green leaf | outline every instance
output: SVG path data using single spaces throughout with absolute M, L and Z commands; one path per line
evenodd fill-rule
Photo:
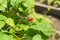
M 15 31 L 12 27 L 10 30 L 10 33 L 14 33 Z
M 40 3 L 42 3 L 46 0 L 40 0 Z
M 14 20 L 10 18 L 7 18 L 5 21 L 7 24 L 13 27 L 15 27 Z
M 4 20 L 7 19 L 6 17 L 0 14 L 0 20 Z
M 26 7 L 34 7 L 34 0 L 27 0 L 22 4 Z
M 47 0 L 49 6 L 53 1 L 56 1 L 54 0 Z
M 47 25 L 49 23 L 50 24 L 54 23 L 52 22 L 53 21 L 48 18 L 44 17 L 45 19 L 46 20 L 43 19 L 42 21 L 46 21 Z
M 22 29 L 26 31 L 29 27 L 28 25 L 20 24 L 21 25 L 16 25 L 18 26 L 22 28 Z
M 29 27 L 36 30 L 39 30 L 40 32 L 41 28 L 41 24 L 37 24 L 39 25 L 33 25 Z
M 41 30 L 45 35 L 49 35 L 48 36 L 53 34 L 54 32 L 53 28 L 52 28 L 51 24 L 49 24 L 43 21 L 41 24 Z
M 41 36 L 41 35 L 38 34 L 34 36 L 32 40 L 43 40 Z
M 4 21 L 0 21 L 0 30 L 3 26 L 4 28 L 5 22 Z
M 23 12 L 23 10 L 21 6 L 19 9 L 18 7 L 19 11 Z
M 46 35 L 48 35 L 48 36 L 54 33 L 54 31 L 51 24 L 52 24 L 51 20 L 47 18 L 42 15 L 36 14 L 37 13 L 33 13 L 31 14 L 27 17 L 32 17 L 34 20 L 31 22 L 36 24 L 31 26 L 30 27 L 30 28 L 41 31 Z M 39 19 L 40 19 L 40 20 L 39 21 Z
M 14 6 L 18 6 L 21 1 L 22 0 L 11 0 L 11 5 Z
M 54 32 L 54 31 L 51 25 L 45 22 L 41 22 L 41 24 L 37 24 L 37 25 L 30 26 L 30 28 L 41 31 L 46 35 L 48 35 L 48 36 L 53 34 Z
M 0 31 L 0 40 L 15 40 L 13 37 L 13 35 L 7 32 L 4 32 Z
M 0 8 L 0 10 L 5 10 L 3 9 L 7 8 L 7 0 L 0 0 L 0 5 L 1 3 Z

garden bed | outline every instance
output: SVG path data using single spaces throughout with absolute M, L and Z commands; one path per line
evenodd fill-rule
M 56 30 L 59 30 L 60 31 L 60 28 L 59 28 L 60 27 L 60 8 L 57 8 L 52 6 L 49 6 L 44 4 L 40 4 L 39 2 L 35 2 L 35 4 L 36 6 L 35 6 L 35 10 L 37 13 L 43 13 L 45 10 L 47 14 L 49 14 L 47 15 L 54 22 L 54 26 L 56 27 Z M 48 11 L 48 7 L 50 7 L 51 9 L 50 11 Z M 49 15 L 49 16 L 48 15 Z
M 47 4 L 41 4 L 38 2 L 35 3 L 36 7 L 35 5 L 35 11 L 38 13 L 42 13 L 42 15 L 45 10 L 47 14 L 46 16 L 52 20 L 53 21 L 53 25 L 55 29 L 55 34 L 52 36 L 51 36 L 49 40 L 60 40 L 59 36 L 60 38 L 59 33 L 60 35 L 60 8 L 54 7 L 55 6 L 51 6 L 45 5 Z M 51 10 L 49 11 L 48 12 L 48 7 L 50 7 Z
M 52 20 L 54 24 L 53 25 L 56 29 L 58 32 L 59 34 L 60 28 L 60 8 L 55 7 L 46 5 L 47 4 L 40 4 L 39 2 L 35 2 L 36 7 L 35 5 L 35 11 L 38 13 L 42 13 L 42 15 L 45 10 L 47 14 L 47 17 L 51 19 Z M 51 10 L 49 11 L 48 12 L 48 8 L 49 6 Z
M 49 14 L 52 14 L 56 16 L 60 16 L 60 8 L 55 7 L 46 5 L 45 4 L 41 4 L 37 2 L 35 3 L 36 7 L 35 5 L 36 12 L 40 12 L 43 13 L 45 11 L 47 10 L 48 11 Z M 47 9 L 48 9 L 49 6 L 50 10 L 49 12 Z

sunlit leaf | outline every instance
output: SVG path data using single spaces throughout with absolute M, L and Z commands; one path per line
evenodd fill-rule
M 1 32 L 0 30 L 0 40 L 15 40 L 13 37 L 13 35 L 7 32 Z
M 43 22 L 40 24 L 34 25 L 30 27 L 30 28 L 41 31 L 46 35 L 48 35 L 48 36 L 53 34 L 54 33 L 53 29 L 51 25 L 45 22 Z
M 22 0 L 11 0 L 11 5 L 14 6 L 18 6 L 21 1 Z
M 48 7 L 48 11 L 52 10 L 50 9 L 52 8 Z
M 3 9 L 7 8 L 7 0 L 0 0 L 0 10 L 5 10 Z
M 0 20 L 4 20 L 7 19 L 6 17 L 0 14 Z
M 30 27 L 27 25 L 21 24 L 17 26 L 21 27 L 23 30 L 26 30 Z
M 43 21 L 41 24 L 41 30 L 45 35 L 49 35 L 48 36 L 53 34 L 54 32 L 54 31 L 51 25 Z
M 13 27 L 15 27 L 14 20 L 10 18 L 7 18 L 5 21 L 7 24 Z
M 0 30 L 3 26 L 4 28 L 5 22 L 4 21 L 0 21 Z
M 49 6 L 54 0 L 47 0 Z
M 34 0 L 27 0 L 22 4 L 26 7 L 33 7 L 34 5 Z
M 41 36 L 41 35 L 38 34 L 34 36 L 32 40 L 43 40 Z

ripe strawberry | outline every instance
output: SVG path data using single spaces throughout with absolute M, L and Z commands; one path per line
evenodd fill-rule
M 34 20 L 32 19 L 34 18 L 30 17 L 29 16 L 28 21 L 32 22 Z

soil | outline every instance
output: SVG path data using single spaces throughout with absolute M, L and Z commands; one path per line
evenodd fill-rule
M 54 40 L 52 39 L 57 40 L 59 40 L 60 36 L 59 37 L 60 29 L 60 17 L 58 16 L 56 16 L 49 14 L 45 16 L 51 19 L 53 23 L 52 27 L 56 28 L 55 29 L 55 34 L 50 36 L 49 39 L 50 40 Z M 51 38 L 54 37 L 53 39 Z M 44 15 L 44 14 L 43 13 L 43 15 Z
M 53 21 L 53 25 L 57 33 L 59 33 L 60 31 L 60 17 L 58 16 L 59 17 L 52 15 L 47 15 L 48 19 L 49 18 Z
M 49 6 L 44 4 L 40 4 L 36 2 L 35 5 L 36 5 L 35 8 L 36 12 L 41 13 L 45 13 L 43 12 L 51 14 L 58 16 L 60 16 L 60 8 L 52 7 L 54 6 Z M 48 12 L 48 8 L 50 8 L 50 10 Z
M 49 11 L 47 10 L 47 6 L 46 8 L 43 6 L 37 4 L 35 7 L 35 11 L 38 13 L 43 13 L 45 9 L 47 11 L 49 12 L 47 12 L 47 17 L 51 19 L 53 21 L 53 25 L 57 33 L 59 33 L 60 31 L 60 8 L 59 10 L 53 9 L 50 11 Z
M 53 23 L 52 27 L 54 27 L 56 32 L 55 35 L 55 39 L 53 40 L 58 40 L 60 37 L 58 34 L 59 32 L 60 34 L 60 8 L 58 8 L 50 7 L 52 8 L 50 12 L 48 12 L 48 14 L 46 16 L 51 19 Z M 38 5 L 35 7 L 35 11 L 38 13 L 43 13 L 43 11 L 46 10 L 47 10 L 47 9 L 46 5 L 45 7 L 40 5 Z M 51 40 L 51 38 L 49 39 Z M 39 1 L 40 0 L 38 0 L 38 1 Z M 45 14 L 43 14 L 43 15 L 44 15 Z

